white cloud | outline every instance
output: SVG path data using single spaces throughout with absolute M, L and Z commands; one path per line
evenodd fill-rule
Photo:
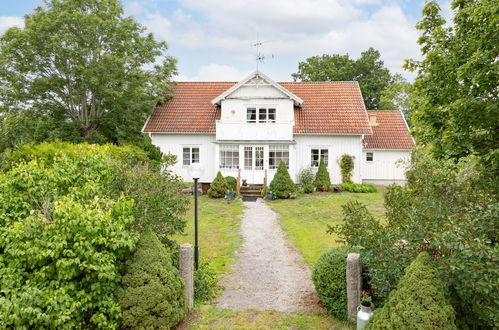
M 15 26 L 19 27 L 23 27 L 24 25 L 24 20 L 22 17 L 14 16 L 0 16 L 0 35 L 1 35 L 9 28 Z
M 179 81 L 240 81 L 251 72 L 245 72 L 241 71 L 236 68 L 227 65 L 219 64 L 212 63 L 212 64 L 201 66 L 198 72 L 194 76 L 188 77 L 181 74 L 174 78 Z

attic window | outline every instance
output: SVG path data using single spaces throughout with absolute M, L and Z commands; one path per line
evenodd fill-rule
M 256 123 L 256 108 L 248 108 L 247 111 L 247 122 L 250 123 Z

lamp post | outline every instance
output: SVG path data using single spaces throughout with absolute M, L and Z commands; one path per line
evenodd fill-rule
M 202 175 L 204 171 L 203 166 L 199 163 L 192 163 L 190 166 L 188 171 L 194 182 L 194 230 L 195 234 L 194 251 L 194 257 L 195 269 L 198 270 L 199 262 L 199 258 L 198 235 L 198 187 L 197 189 L 199 179 Z

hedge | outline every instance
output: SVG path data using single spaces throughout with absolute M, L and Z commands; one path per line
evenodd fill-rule
M 325 252 L 320 256 L 315 265 L 313 270 L 312 277 L 317 292 L 320 299 L 330 314 L 341 320 L 347 320 L 347 304 L 346 281 L 346 260 L 348 253 L 359 253 L 361 249 L 345 245 L 333 248 Z
M 351 192 L 356 193 L 372 193 L 377 192 L 377 187 L 371 184 L 361 184 L 350 182 L 346 182 L 348 183 L 344 183 L 340 184 L 340 190 L 343 191 Z

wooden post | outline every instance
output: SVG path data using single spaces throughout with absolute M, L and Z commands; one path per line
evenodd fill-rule
M 240 173 L 240 169 L 238 169 L 238 174 L 236 182 L 236 194 L 239 195 L 240 193 L 240 186 L 241 180 Z
M 265 169 L 264 174 L 264 198 L 267 194 L 267 169 Z

